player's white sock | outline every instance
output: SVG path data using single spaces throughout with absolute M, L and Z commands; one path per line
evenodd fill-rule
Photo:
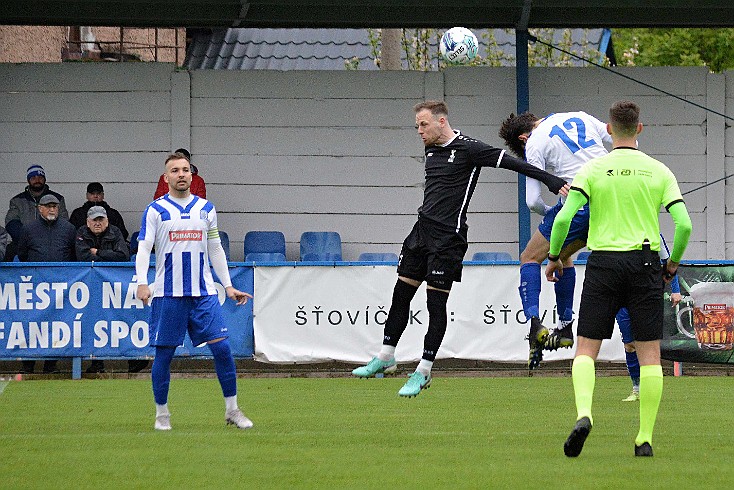
M 237 397 L 235 394 L 234 396 L 226 397 L 224 398 L 225 402 L 226 410 L 227 412 L 238 409 Z
M 381 349 L 377 356 L 381 361 L 388 361 L 393 358 L 395 353 L 396 347 L 388 345 L 382 345 Z
M 162 405 L 156 404 L 156 418 L 157 416 L 166 415 L 170 415 L 170 412 L 169 412 L 167 403 Z
M 425 359 L 421 359 L 417 367 L 416 371 L 420 372 L 422 374 L 426 377 L 430 375 L 433 363 L 432 361 L 429 361 Z

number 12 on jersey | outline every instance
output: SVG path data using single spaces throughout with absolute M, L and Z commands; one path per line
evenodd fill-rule
M 583 148 L 587 148 L 598 143 L 593 138 L 586 140 L 586 128 L 584 123 L 580 118 L 572 117 L 563 122 L 563 126 L 565 129 L 570 131 L 575 125 L 576 129 L 576 141 L 573 140 L 569 134 L 556 124 L 549 133 L 549 137 L 558 136 L 573 154 Z

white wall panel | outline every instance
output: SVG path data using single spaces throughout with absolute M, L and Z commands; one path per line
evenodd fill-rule
M 220 228 L 229 233 L 233 260 L 242 260 L 242 238 L 249 229 L 281 230 L 287 235 L 289 259 L 296 259 L 300 233 L 311 230 L 338 231 L 343 239 L 345 260 L 355 260 L 362 251 L 397 251 L 413 224 L 423 191 L 422 145 L 414 129 L 413 105 L 425 98 L 444 98 L 449 102 L 452 126 L 497 147 L 503 143 L 496 134 L 503 119 L 516 110 L 514 68 L 451 68 L 442 73 L 337 71 L 333 72 L 213 71 L 175 72 L 172 65 L 148 63 L 0 65 L 0 207 L 24 188 L 26 167 L 34 162 L 45 166 L 51 187 L 65 195 L 70 209 L 82 205 L 87 182 L 100 180 L 105 186 L 107 201 L 122 213 L 131 232 L 138 229 L 142 210 L 150 202 L 167 153 L 174 147 L 189 145 L 207 185 L 208 194 L 219 210 Z M 723 152 L 725 173 L 734 173 L 734 129 L 728 124 L 720 142 L 707 140 L 706 128 L 710 115 L 704 110 L 608 72 L 587 68 L 534 68 L 530 70 L 530 109 L 538 115 L 561 111 L 584 110 L 605 121 L 611 102 L 627 97 L 640 103 L 645 130 L 640 138 L 640 148 L 666 163 L 676 173 L 684 192 L 705 184 L 711 151 Z M 517 176 L 509 171 L 484 169 L 469 210 L 469 258 L 476 251 L 508 251 L 517 259 Z M 712 108 L 728 114 L 734 103 L 734 75 L 727 73 L 722 87 L 708 85 L 705 67 L 677 68 L 618 68 L 614 70 L 704 106 L 707 100 L 723 100 L 726 107 Z M 718 185 L 685 196 L 695 228 L 686 258 L 706 259 L 707 227 L 725 234 L 727 259 L 734 257 L 734 187 Z M 726 192 L 724 212 L 707 208 L 707 192 L 722 192 Z M 669 215 L 662 213 L 663 231 L 673 233 Z M 556 199 L 545 192 L 548 203 Z

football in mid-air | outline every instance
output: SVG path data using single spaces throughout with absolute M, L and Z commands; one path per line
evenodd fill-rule
M 477 55 L 478 49 L 478 42 L 476 37 L 472 31 L 463 27 L 455 27 L 446 31 L 443 35 L 440 42 L 440 53 L 447 62 L 453 64 L 462 64 L 467 63 L 474 59 Z

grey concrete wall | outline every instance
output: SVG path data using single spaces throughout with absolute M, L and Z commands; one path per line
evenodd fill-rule
M 150 201 L 167 152 L 178 147 L 189 147 L 219 214 L 220 229 L 229 233 L 233 260 L 243 260 L 242 239 L 248 230 L 280 230 L 286 235 L 288 259 L 297 259 L 300 233 L 311 230 L 338 231 L 342 236 L 345 260 L 356 260 L 361 251 L 399 251 L 400 244 L 412 225 L 422 198 L 422 145 L 414 130 L 413 104 L 428 98 L 443 98 L 449 103 L 451 125 L 474 137 L 499 146 L 497 132 L 502 119 L 515 110 L 515 73 L 513 68 L 452 68 L 443 73 L 399 72 L 371 72 L 179 71 L 167 64 L 72 64 L 0 65 L 0 209 L 4 216 L 8 200 L 25 186 L 25 168 L 34 162 L 45 166 L 50 186 L 65 195 L 70 210 L 84 203 L 86 183 L 96 180 L 105 184 L 107 202 L 122 212 L 130 231 L 138 229 L 141 211 Z M 639 147 L 670 165 L 685 192 L 734 172 L 734 133 L 725 123 L 724 118 L 605 71 L 587 68 L 539 68 L 530 70 L 530 108 L 536 114 L 583 109 L 605 121 L 609 105 L 622 97 L 640 103 L 645 129 Z M 505 170 L 484 169 L 469 210 L 469 258 L 476 251 L 506 251 L 518 258 L 517 176 Z M 685 196 L 694 222 L 694 235 L 686 259 L 726 259 L 734 256 L 734 199 L 723 182 Z M 619 72 L 722 113 L 734 103 L 734 75 L 709 74 L 704 68 L 626 68 Z M 671 235 L 672 221 L 663 212 L 663 230 Z

